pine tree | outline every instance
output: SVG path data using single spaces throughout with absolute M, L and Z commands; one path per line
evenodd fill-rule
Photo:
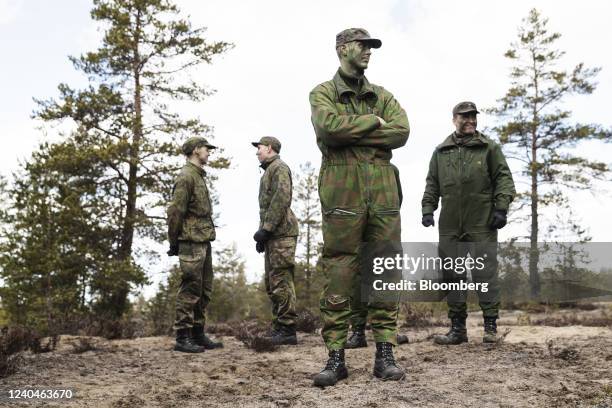
M 160 241 L 165 237 L 165 220 L 163 209 L 168 201 L 172 182 L 180 162 L 177 158 L 177 145 L 188 136 L 199 135 L 211 137 L 211 130 L 197 118 L 184 118 L 171 110 L 173 101 L 199 102 L 212 92 L 189 78 L 193 67 L 211 62 L 213 57 L 230 49 L 232 44 L 224 42 L 210 42 L 204 39 L 205 28 L 192 28 L 189 21 L 178 17 L 179 9 L 168 0 L 95 0 L 90 16 L 105 28 L 101 46 L 96 50 L 71 59 L 76 69 L 87 75 L 90 84 L 86 89 L 76 90 L 66 84 L 59 84 L 59 99 L 38 100 L 40 108 L 34 115 L 45 121 L 58 121 L 74 123 L 77 132 L 67 142 L 87 151 L 88 155 L 79 165 L 82 170 L 93 168 L 101 170 L 91 182 L 97 187 L 94 193 L 108 210 L 108 216 L 98 222 L 105 228 L 111 226 L 114 230 L 112 257 L 122 269 L 138 270 L 134 262 L 134 238 L 145 237 Z M 100 296 L 98 306 L 114 317 L 121 316 L 128 308 L 127 296 L 130 290 L 130 277 L 118 273 L 98 281 Z M 227 158 L 219 157 L 211 163 L 211 167 L 224 168 L 229 165 Z
M 498 116 L 500 124 L 494 128 L 508 157 L 523 164 L 522 174 L 528 178 L 529 189 L 520 192 L 517 196 L 518 209 L 529 209 L 520 219 L 525 221 L 530 219 L 530 236 L 529 277 L 532 296 L 537 297 L 541 291 L 538 273 L 538 243 L 540 238 L 542 209 L 548 207 L 568 207 L 568 198 L 566 192 L 570 190 L 591 188 L 593 179 L 603 179 L 610 171 L 606 163 L 591 160 L 575 153 L 575 148 L 586 140 L 611 140 L 611 134 L 598 125 L 570 123 L 571 112 L 563 108 L 562 103 L 567 97 L 577 94 L 590 94 L 596 89 L 594 79 L 600 68 L 586 68 L 582 62 L 569 71 L 558 68 L 564 53 L 555 48 L 555 43 L 560 37 L 560 33 L 549 33 L 547 26 L 548 20 L 533 8 L 519 29 L 518 39 L 504 55 L 512 62 L 510 88 L 491 112 Z

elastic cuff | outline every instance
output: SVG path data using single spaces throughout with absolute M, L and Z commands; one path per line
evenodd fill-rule
M 427 206 L 422 208 L 422 215 L 431 214 L 433 215 L 434 211 L 435 211 L 433 207 L 431 206 Z

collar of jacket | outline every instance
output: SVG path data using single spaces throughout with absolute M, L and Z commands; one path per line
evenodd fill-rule
M 476 132 L 468 142 L 463 145 L 465 146 L 470 146 L 487 145 L 488 141 L 481 132 L 476 131 Z M 437 150 L 442 150 L 448 148 L 454 147 L 458 145 L 455 140 L 455 132 L 451 133 L 441 144 L 437 146 Z
M 333 78 L 333 82 L 337 90 L 339 97 L 340 101 L 344 103 L 348 103 L 348 99 L 342 96 L 349 94 L 355 94 L 355 92 L 346 82 L 342 76 L 340 72 L 340 67 Z M 376 99 L 378 97 L 374 90 L 373 86 L 372 86 L 364 75 L 361 80 L 362 82 L 359 95 L 355 95 L 359 99 L 363 99 L 372 98 Z
M 192 169 L 190 170 L 196 171 L 199 175 L 203 177 L 206 176 L 206 172 L 205 171 L 202 167 L 198 166 L 193 163 L 189 161 L 187 161 L 186 167 Z
M 264 170 L 274 161 L 281 158 L 279 154 L 276 154 L 276 155 L 266 160 L 262 163 L 261 162 L 260 167 L 264 169 Z

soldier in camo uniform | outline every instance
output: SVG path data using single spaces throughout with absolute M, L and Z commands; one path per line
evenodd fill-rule
M 205 320 L 205 309 L 210 300 L 213 276 L 211 252 L 211 243 L 215 238 L 215 229 L 212 217 L 212 208 L 205 179 L 206 173 L 202 167 L 207 163 L 210 149 L 216 148 L 201 137 L 191 137 L 183 144 L 182 151 L 188 161 L 181 170 L 174 184 L 171 202 L 167 210 L 168 234 L 170 245 L 169 256 L 178 256 L 182 275 L 176 301 L 176 318 L 174 326 L 176 333 L 176 342 L 174 350 L 191 353 L 198 353 L 210 349 L 223 347 L 222 343 L 211 340 L 204 332 Z
M 391 162 L 392 150 L 404 146 L 409 136 L 409 123 L 405 112 L 389 91 L 369 82 L 364 75 L 373 48 L 379 48 L 382 41 L 372 38 L 363 28 L 350 28 L 336 35 L 336 50 L 341 64 L 333 79 L 317 86 L 310 92 L 311 116 L 319 148 L 323 154 L 319 180 L 319 193 L 323 214 L 323 244 L 322 265 L 327 281 L 319 304 L 323 321 L 322 336 L 329 352 L 329 359 L 324 369 L 314 377 L 314 385 L 327 387 L 348 376 L 344 356 L 354 286 L 359 269 L 360 246 L 362 242 L 401 241 L 398 185 Z M 398 302 L 382 302 L 368 303 L 368 312 L 376 345 L 374 375 L 385 380 L 398 380 L 404 377 L 404 370 L 396 364 L 393 353 L 397 340 Z
M 296 345 L 297 341 L 295 324 L 296 316 L 296 300 L 294 280 L 295 255 L 298 231 L 298 222 L 290 207 L 292 198 L 292 180 L 290 168 L 280 159 L 281 142 L 273 137 L 263 137 L 258 141 L 251 144 L 257 148 L 257 157 L 265 171 L 260 180 L 259 200 L 260 214 L 260 223 L 258 231 L 254 235 L 257 253 L 265 252 L 265 279 L 267 293 L 272 303 L 272 311 L 273 315 L 271 339 L 274 344 Z

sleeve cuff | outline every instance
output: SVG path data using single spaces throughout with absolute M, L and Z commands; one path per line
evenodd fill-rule
M 431 214 L 433 214 L 435 212 L 435 208 L 434 210 L 433 206 L 424 206 L 426 207 L 422 207 L 422 215 Z

